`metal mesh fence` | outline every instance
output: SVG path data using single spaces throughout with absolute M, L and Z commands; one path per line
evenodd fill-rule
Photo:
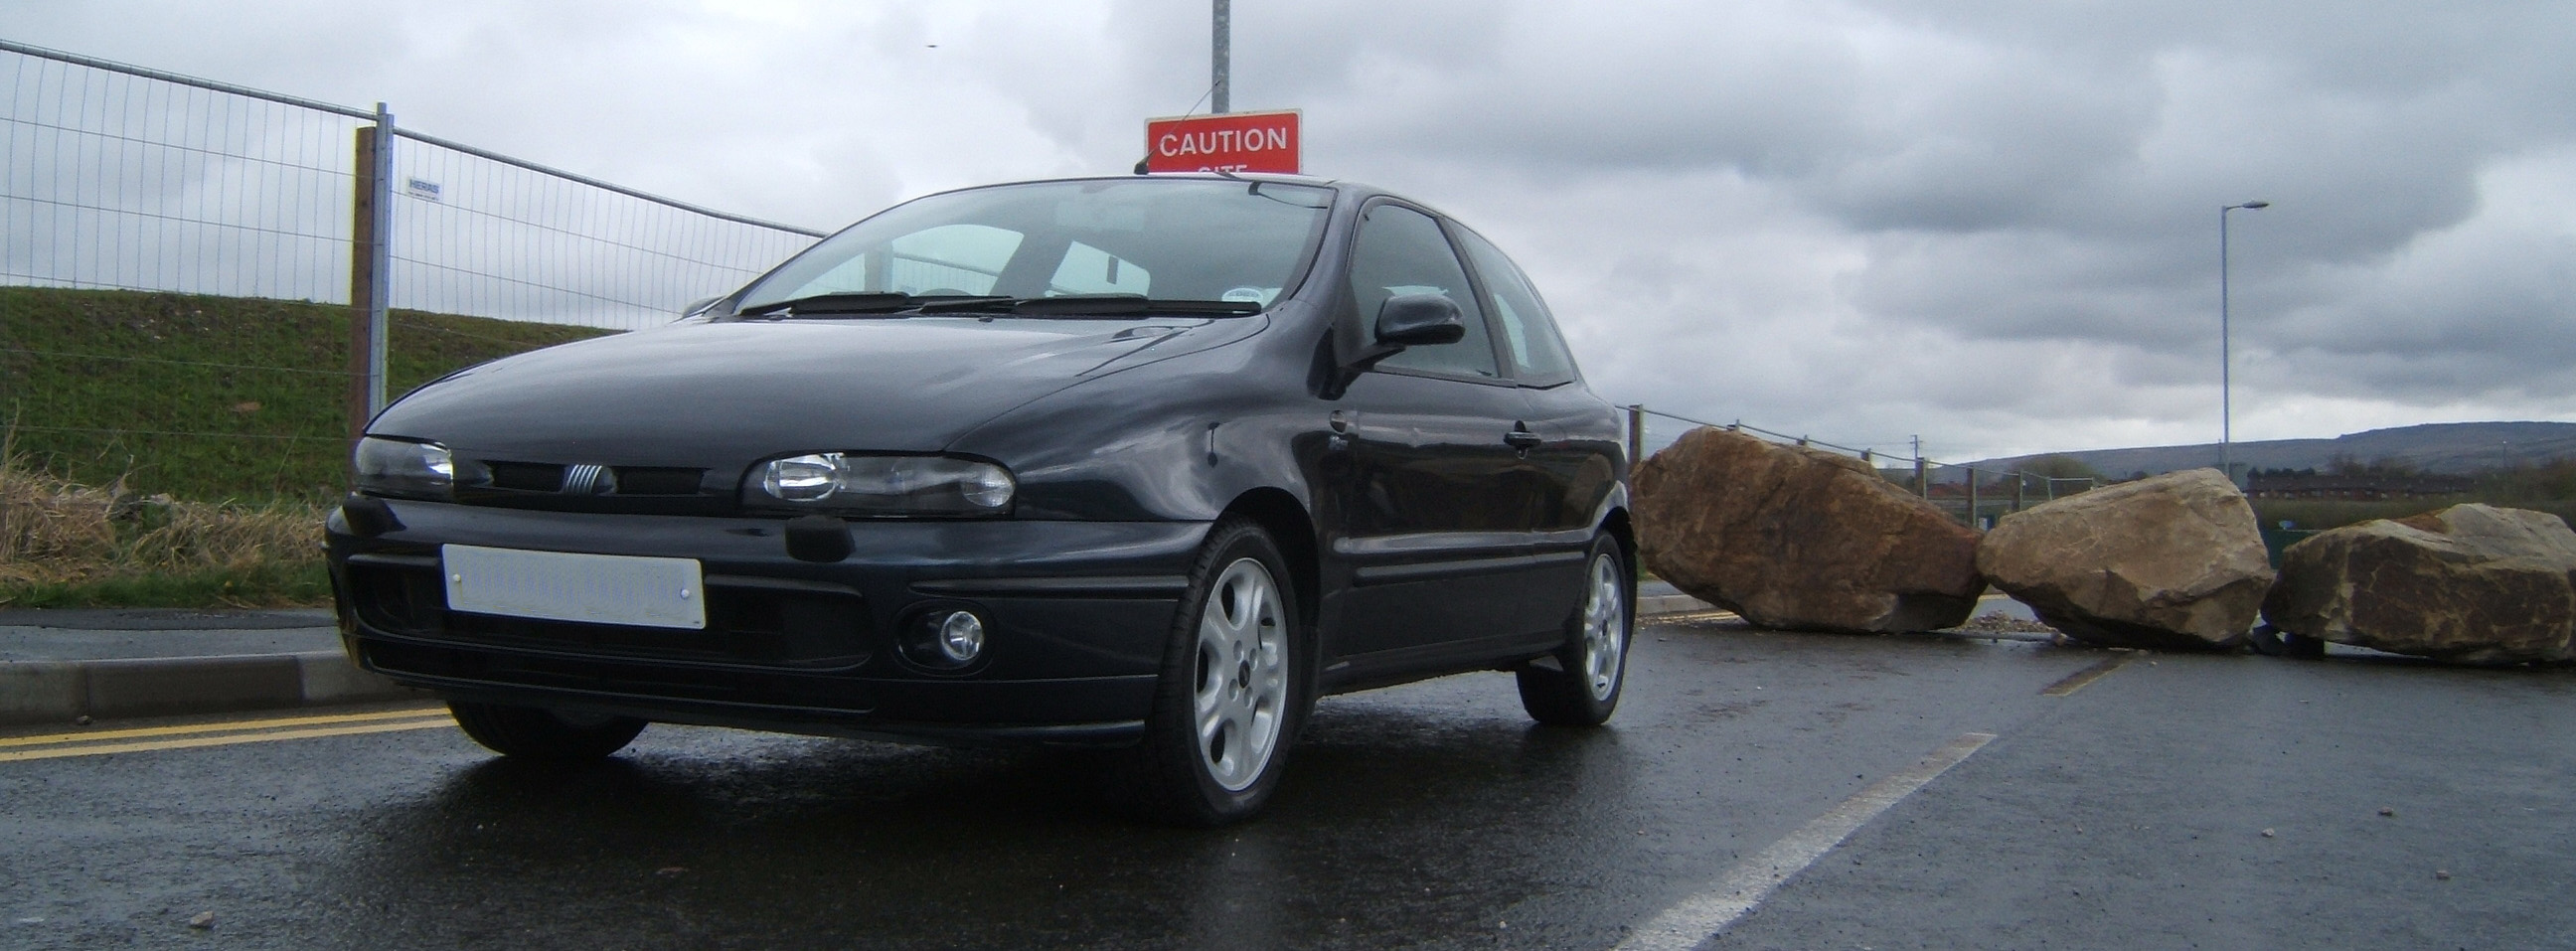
M 366 252 L 359 188 L 377 177 L 360 166 L 359 133 L 376 128 L 381 110 L 338 105 L 0 41 L 0 428 L 0 445 L 18 462 L 98 485 L 123 478 L 132 488 L 200 497 L 329 494 L 340 484 L 353 384 L 351 326 L 358 257 Z M 464 364 L 589 333 L 638 329 L 672 319 L 690 302 L 729 291 L 820 237 L 819 232 L 711 210 L 397 127 L 389 138 L 392 171 L 373 198 L 387 208 L 380 239 L 389 247 L 381 306 L 394 308 L 383 374 L 393 392 Z
M 147 290 L 346 303 L 348 290 L 352 131 L 362 123 L 342 115 L 13 52 L 0 52 L 0 268 L 0 280 L 20 285 Z
M 691 302 L 729 292 L 813 241 L 818 234 L 723 216 L 507 161 L 435 139 L 400 132 L 395 157 L 391 290 L 394 307 L 631 331 L 668 320 Z

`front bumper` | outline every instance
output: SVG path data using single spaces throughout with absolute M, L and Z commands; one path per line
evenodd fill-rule
M 1209 525 L 1200 522 L 850 521 L 850 555 L 833 562 L 800 561 L 788 554 L 783 520 L 768 518 L 552 512 L 389 500 L 361 533 L 336 511 L 325 534 L 342 630 L 353 660 L 394 680 L 464 699 L 608 712 L 665 721 L 939 742 L 1125 743 L 1142 729 L 1191 560 Z M 705 579 L 707 628 L 686 630 L 499 617 L 448 609 L 438 547 L 447 544 L 698 560 Z M 899 641 L 925 611 L 975 610 L 987 623 L 985 652 L 964 669 L 942 670 L 916 663 Z

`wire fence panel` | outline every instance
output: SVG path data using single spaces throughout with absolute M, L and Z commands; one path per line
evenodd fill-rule
M 405 136 L 395 149 L 391 295 L 393 306 L 428 311 L 626 330 L 667 322 L 692 302 L 730 292 L 814 241 L 814 232 L 744 222 L 593 185 Z
M 342 482 L 351 389 L 352 287 L 360 182 L 358 133 L 375 126 L 378 112 L 0 41 L 0 446 L 17 460 L 81 481 L 198 498 L 331 495 Z M 820 232 L 707 209 L 401 128 L 392 130 L 393 172 L 377 199 L 388 202 L 386 300 L 394 309 L 385 370 L 393 392 L 473 362 L 590 333 L 636 329 L 668 321 L 690 302 L 728 292 L 821 237 Z
M 0 281 L 31 286 L 126 289 L 346 303 L 349 263 L 352 132 L 360 123 L 349 117 L 12 52 L 0 52 L 0 244 Z
M 322 494 L 344 454 L 336 395 L 346 390 L 346 308 L 350 262 L 353 116 L 11 50 L 0 55 L 0 284 L 0 335 L 0 420 L 9 452 L 20 461 L 86 482 L 213 497 Z

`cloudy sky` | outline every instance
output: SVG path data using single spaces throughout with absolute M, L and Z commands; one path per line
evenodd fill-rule
M 1565 325 L 1594 388 L 1615 401 L 1897 451 L 1915 434 L 1935 458 L 2214 441 L 2219 431 L 2218 208 L 2253 199 L 2273 207 L 2232 213 L 2237 439 L 2312 437 L 2421 422 L 2576 418 L 2576 57 L 2576 7 L 2562 2 L 1964 2 L 1428 0 L 1234 0 L 1233 107 L 1303 109 L 1309 173 L 1374 182 L 1437 204 L 1495 238 L 1535 276 Z M 702 204 L 815 227 L 836 227 L 903 197 L 994 180 L 1125 171 L 1141 155 L 1143 118 L 1185 113 L 1207 88 L 1208 0 L 1033 0 L 874 2 L 0 0 L 0 37 L 340 103 L 388 102 L 404 126 Z

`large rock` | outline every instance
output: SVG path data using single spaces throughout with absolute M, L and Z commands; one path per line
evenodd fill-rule
M 2576 534 L 2557 516 L 2539 512 L 2466 504 L 2400 520 L 2378 520 L 2326 531 L 2292 546 L 2284 553 L 2281 578 L 2262 608 L 2265 619 L 2279 629 L 2309 637 L 2394 652 L 2481 663 L 2502 663 L 2568 660 L 2576 619 Z
M 2208 649 L 2235 645 L 2249 632 L 2274 577 L 2252 508 L 2234 485 L 2215 469 L 2196 469 L 2114 485 L 2048 503 L 2004 518 L 1978 545 L 1977 567 L 1993 584 L 2031 607 L 2041 620 L 2072 637 L 2097 645 L 2162 649 Z
M 1679 589 L 1767 627 L 1854 632 L 1896 632 L 1955 627 L 1969 616 L 1985 586 L 1972 567 L 1977 534 L 1937 508 L 1899 489 L 1858 460 L 1810 449 L 1776 445 L 1748 435 L 1702 427 L 1646 460 L 1635 473 L 1635 514 L 1645 566 Z

